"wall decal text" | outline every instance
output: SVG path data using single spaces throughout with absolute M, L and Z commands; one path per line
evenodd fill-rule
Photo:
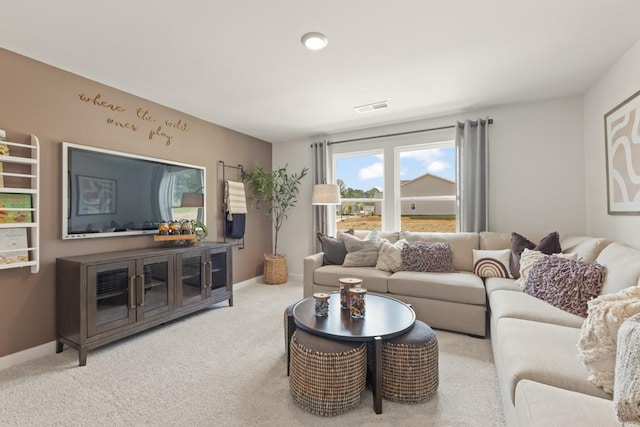
M 89 97 L 84 94 L 79 94 L 80 99 L 85 102 L 92 103 L 96 106 L 99 106 L 111 109 L 112 111 L 121 112 L 127 111 L 123 107 L 110 103 L 106 101 L 101 101 L 102 94 L 98 93 L 93 99 Z

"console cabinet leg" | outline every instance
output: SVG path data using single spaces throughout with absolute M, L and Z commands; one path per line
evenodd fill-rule
M 57 340 L 56 343 L 56 353 L 61 353 L 63 351 L 63 347 L 64 345 L 61 341 Z
M 81 347 L 79 350 L 79 366 L 85 366 L 86 364 L 88 350 L 84 347 Z

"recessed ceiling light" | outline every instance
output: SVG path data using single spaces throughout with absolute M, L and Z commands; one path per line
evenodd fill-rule
M 370 104 L 354 107 L 355 110 L 359 113 L 365 113 L 375 111 L 382 109 L 388 108 L 388 104 L 387 101 L 379 101 L 381 102 L 377 102 Z
M 303 35 L 301 39 L 302 44 L 307 48 L 311 50 L 320 50 L 326 47 L 328 43 L 328 39 L 324 34 L 316 32 L 310 32 Z

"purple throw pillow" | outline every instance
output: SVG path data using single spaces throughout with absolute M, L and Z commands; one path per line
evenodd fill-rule
M 403 269 L 405 271 L 434 272 L 453 272 L 453 255 L 449 243 L 443 242 L 415 242 L 404 246 L 401 253 Z
M 553 232 L 542 238 L 537 245 L 529 240 L 525 237 L 519 234 L 514 232 L 511 238 L 511 246 L 512 254 L 510 262 L 510 269 L 512 277 L 516 279 L 520 277 L 519 271 L 520 267 L 520 259 L 524 249 L 535 250 L 543 253 L 547 255 L 551 255 L 555 253 L 561 253 L 561 247 L 558 232 Z
M 547 302 L 556 307 L 573 314 L 587 318 L 588 301 L 598 296 L 601 290 L 606 274 L 606 268 L 594 261 L 588 262 L 572 260 L 556 256 L 546 256 L 535 262 L 526 279 L 524 292 Z

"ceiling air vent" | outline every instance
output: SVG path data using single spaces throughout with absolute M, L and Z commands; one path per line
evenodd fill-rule
M 385 101 L 382 101 L 374 103 L 360 106 L 353 108 L 359 113 L 365 113 L 374 111 L 382 109 L 388 108 L 388 103 Z

